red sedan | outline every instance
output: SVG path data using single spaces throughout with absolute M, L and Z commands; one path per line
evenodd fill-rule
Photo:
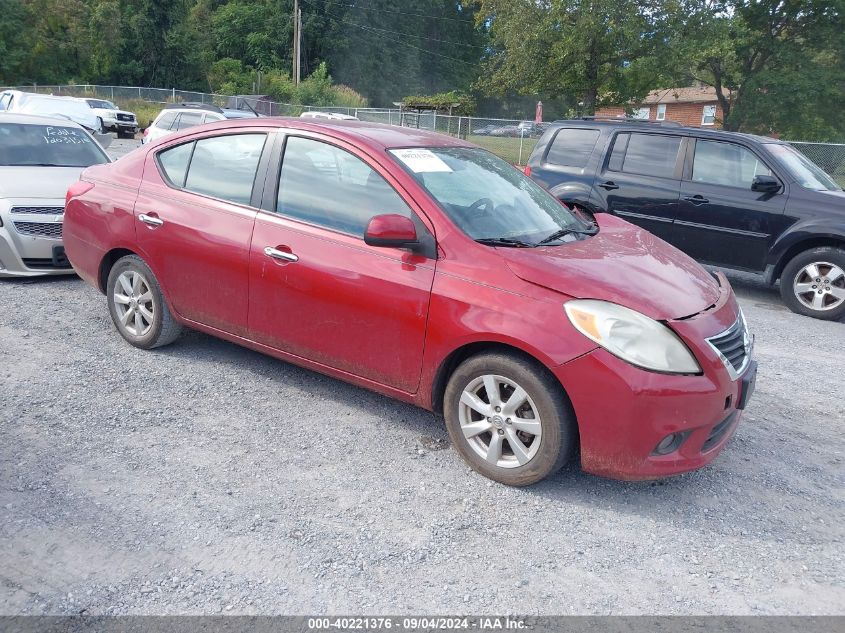
M 486 151 L 457 139 L 410 129 L 358 122 L 291 119 L 252 119 L 195 127 L 140 148 L 115 163 L 90 167 L 68 192 L 63 235 L 67 254 L 78 274 L 105 293 L 116 329 L 131 345 L 146 349 L 168 344 L 187 326 L 443 414 L 454 446 L 472 467 L 488 477 L 510 485 L 529 485 L 560 469 L 579 447 L 582 467 L 589 472 L 625 479 L 663 477 L 709 464 L 733 434 L 753 387 L 756 370 L 746 325 L 729 284 L 666 243 L 616 217 L 598 214 L 596 225 L 568 209 L 515 168 Z

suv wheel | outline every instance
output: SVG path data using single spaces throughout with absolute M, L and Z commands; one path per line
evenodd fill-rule
M 444 397 L 444 414 L 452 444 L 475 471 L 505 485 L 523 486 L 535 483 L 560 469 L 567 461 L 573 449 L 577 435 L 574 418 L 565 395 L 557 382 L 539 365 L 519 356 L 505 353 L 489 353 L 472 357 L 462 363 L 451 376 Z
M 821 247 L 808 250 L 797 255 L 787 264 L 781 275 L 780 290 L 784 302 L 793 312 L 825 320 L 837 320 L 845 316 L 845 250 L 831 247 Z
M 169 344 L 177 338 L 181 332 L 181 326 L 173 317 L 162 294 L 160 287 L 153 273 L 142 259 L 134 255 L 128 255 L 117 261 L 110 271 L 107 286 L 107 297 L 109 310 L 113 321 L 119 333 L 132 345 L 144 349 L 150 349 Z

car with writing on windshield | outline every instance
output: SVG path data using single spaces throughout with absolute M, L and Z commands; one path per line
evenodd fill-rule
M 184 130 L 139 148 L 111 165 L 91 167 L 67 192 L 66 253 L 81 277 L 104 293 L 116 330 L 134 347 L 148 349 L 174 342 L 186 326 L 444 415 L 453 446 L 476 471 L 505 484 L 527 486 L 555 472 L 576 454 L 588 472 L 625 479 L 660 478 L 709 464 L 732 437 L 753 391 L 756 372 L 751 336 L 728 281 L 647 232 L 611 215 L 602 215 L 595 226 L 573 213 L 512 165 L 470 143 L 431 132 L 356 121 L 274 118 L 222 122 Z M 279 401 L 279 415 L 299 414 Z
M 672 122 L 652 123 L 636 120 L 590 118 L 555 122 L 541 137 L 527 162 L 526 173 L 566 204 L 592 213 L 609 212 L 640 226 L 700 261 L 713 265 L 760 274 L 768 285 L 779 281 L 782 300 L 794 312 L 821 319 L 838 320 L 845 317 L 845 194 L 835 180 L 788 143 L 761 136 L 681 126 Z
M 62 239 L 64 199 L 67 188 L 77 180 L 85 167 L 109 162 L 109 158 L 94 138 L 80 126 L 68 120 L 21 114 L 0 112 L 0 277 L 27 277 L 74 273 L 65 255 Z

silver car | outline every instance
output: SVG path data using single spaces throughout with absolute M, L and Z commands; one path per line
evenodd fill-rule
M 72 269 L 64 253 L 62 242 L 62 225 L 66 190 L 78 179 L 80 174 L 87 166 L 109 162 L 109 157 L 93 137 L 79 125 L 68 120 L 22 114 L 0 112 L 0 277 L 52 275 L 73 273 Z

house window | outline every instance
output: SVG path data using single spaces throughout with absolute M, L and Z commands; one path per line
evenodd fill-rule
M 666 104 L 660 104 L 657 106 L 656 119 L 657 121 L 661 121 L 665 120 L 666 114 Z
M 701 125 L 704 126 L 712 125 L 715 123 L 716 111 L 716 105 L 704 105 L 703 108 L 702 121 Z
M 647 108 L 639 108 L 634 110 L 632 116 L 634 119 L 647 120 L 650 118 L 650 108 L 646 107 Z

